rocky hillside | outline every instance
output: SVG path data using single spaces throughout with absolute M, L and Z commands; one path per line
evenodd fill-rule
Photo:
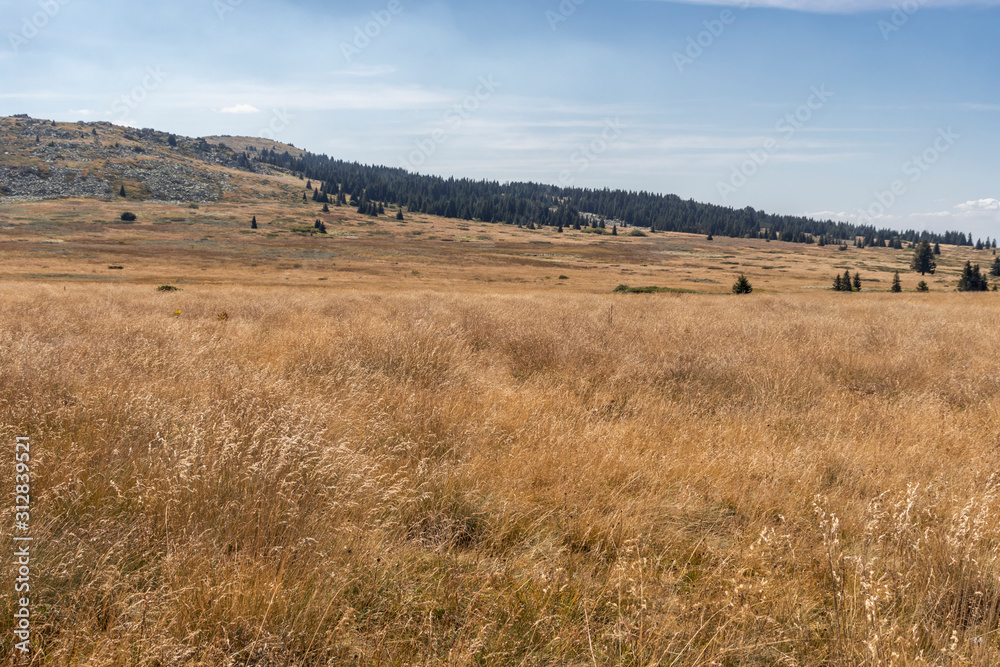
M 277 169 L 253 161 L 254 148 L 236 151 L 214 137 L 212 142 L 173 135 L 148 129 L 139 130 L 106 123 L 62 123 L 17 116 L 0 119 L 0 201 L 23 201 L 65 198 L 110 198 L 119 196 L 123 186 L 128 199 L 179 202 L 216 201 L 240 189 L 242 175 L 275 173 Z

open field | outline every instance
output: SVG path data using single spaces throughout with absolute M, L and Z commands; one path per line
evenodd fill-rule
M 157 293 L 151 285 L 23 279 L 0 282 L 3 439 L 29 433 L 33 439 L 36 664 L 164 665 L 427 664 L 839 665 L 997 664 L 998 590 L 997 530 L 1000 304 L 993 295 L 930 294 L 628 295 L 561 293 L 548 285 L 520 293 L 426 290 L 399 277 L 386 289 L 190 284 L 181 292 Z M 0 588 L 12 590 L 12 568 L 4 567 Z M 4 504 L 0 524 L 7 532 L 14 510 Z M 12 479 L 12 458 L 3 457 L 0 472 Z M 0 634 L 11 637 L 11 615 L 4 614 Z
M 757 291 L 791 293 L 830 288 L 835 274 L 860 272 L 866 290 L 888 291 L 894 270 L 903 272 L 903 289 L 913 290 L 921 277 L 907 271 L 912 251 L 811 245 L 717 237 L 711 242 L 700 236 L 663 232 L 636 238 L 625 228 L 616 236 L 548 228 L 529 230 L 509 225 L 441 218 L 406 212 L 402 222 L 395 220 L 395 209 L 376 219 L 358 214 L 352 207 L 332 207 L 326 215 L 314 201 L 302 202 L 303 182 L 293 177 L 248 175 L 255 188 L 196 208 L 176 204 L 121 200 L 61 200 L 4 204 L 0 209 L 0 279 L 192 285 L 196 284 L 312 286 L 369 290 L 432 289 L 507 292 L 608 293 L 618 285 L 653 286 L 707 293 L 728 293 L 738 272 L 747 274 Z M 987 271 L 994 261 L 992 251 L 944 245 L 936 276 L 924 276 L 932 291 L 954 291 L 962 265 L 969 259 Z M 302 233 L 317 220 L 325 222 L 328 235 Z M 127 210 L 138 214 L 137 223 L 122 223 L 119 216 Z M 260 229 L 250 230 L 250 219 L 256 215 Z
M 910 252 L 666 234 L 612 236 L 407 215 L 403 222 L 300 201 L 304 184 L 291 176 L 249 176 L 255 197 L 194 206 L 120 199 L 6 203 L 0 211 L 1 423 L 5 442 L 27 432 L 33 441 L 35 665 L 166 665 L 430 664 L 821 665 L 995 664 L 1000 657 L 997 529 L 1000 303 L 994 295 L 952 291 L 965 259 L 989 266 L 993 252 L 945 246 L 929 294 L 887 294 L 893 270 L 909 291 L 920 278 L 906 271 Z M 827 291 L 834 273 L 860 271 L 866 291 L 849 295 Z M 673 294 L 612 294 L 618 284 L 662 287 Z M 755 294 L 739 297 L 727 293 L 741 271 L 752 279 Z M 13 507 L 0 507 L 0 531 L 13 526 Z M 3 568 L 0 590 L 13 590 L 13 568 Z M 0 636 L 11 637 L 11 615 L 0 616 Z M 13 480 L 13 459 L 3 457 L 0 473 Z M 135 224 L 117 222 L 126 209 L 139 215 Z M 329 234 L 304 232 L 318 218 Z

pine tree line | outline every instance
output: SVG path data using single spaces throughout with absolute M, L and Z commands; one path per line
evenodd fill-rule
M 675 195 L 664 195 L 643 191 L 571 188 L 527 182 L 500 183 L 495 181 L 445 178 L 410 173 L 403 169 L 348 162 L 310 153 L 294 156 L 265 149 L 242 157 L 295 172 L 322 185 L 313 188 L 313 198 L 316 202 L 359 206 L 362 200 L 404 207 L 409 211 L 459 219 L 508 224 L 580 228 L 590 223 L 580 214 L 587 213 L 618 224 L 664 231 L 732 237 L 761 238 L 794 242 L 903 248 L 904 242 L 910 246 L 923 241 L 972 247 L 973 237 L 960 232 L 899 231 L 830 220 L 820 221 L 798 216 L 771 215 L 751 208 L 737 209 L 685 200 Z

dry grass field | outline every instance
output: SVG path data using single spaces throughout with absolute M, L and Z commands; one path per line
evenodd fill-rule
M 958 294 L 953 289 L 965 260 L 992 265 L 992 252 L 945 246 L 929 294 L 911 293 L 920 277 L 906 271 L 910 252 L 664 234 L 613 236 L 442 219 L 406 212 L 404 222 L 301 201 L 305 184 L 294 176 L 228 172 L 234 188 L 213 204 L 164 203 L 139 196 L 110 200 L 5 201 L 0 208 L 0 438 L 32 440 L 32 599 L 35 665 L 717 665 L 721 666 L 992 665 L 1000 663 L 1000 477 L 1000 301 L 995 294 Z M 830 292 L 833 275 L 859 271 L 865 291 L 848 295 Z M 0 599 L 13 600 L 14 566 L 4 558 Z M 11 655 L 12 612 L 0 615 L 4 659 Z M 8 546 L 15 508 L 0 505 L 0 534 Z M 738 272 L 751 278 L 753 295 L 728 293 Z M 614 294 L 619 284 L 664 288 L 660 294 Z M 886 293 L 895 270 L 903 271 L 904 295 Z M 1 479 L 14 480 L 13 456 L 0 456 Z M 101 141 L 124 140 L 124 130 L 102 129 Z M 329 234 L 307 232 L 320 219 Z
M 380 274 L 383 281 L 278 283 L 274 266 L 256 283 L 245 267 L 227 285 L 191 277 L 181 292 L 156 292 L 160 257 L 136 257 L 152 275 L 130 282 L 16 276 L 32 259 L 30 242 L 9 241 L 0 290 L 0 417 L 4 442 L 28 433 L 33 444 L 35 665 L 989 665 L 998 664 L 1000 428 L 1000 302 L 993 294 L 835 294 L 816 290 L 754 295 L 608 295 L 611 268 L 585 294 L 576 276 L 560 288 L 535 278 L 537 264 L 517 269 L 529 286 L 472 280 L 483 267 L 466 267 L 467 281 L 449 290 L 452 269 L 442 260 L 423 287 L 417 278 Z M 104 263 L 117 256 L 112 248 L 76 262 Z M 0 507 L 0 530 L 8 534 L 14 509 Z M 13 567 L 3 567 L 0 590 L 13 590 Z M 0 629 L 7 650 L 12 618 L 2 615 Z M 0 475 L 13 479 L 12 457 L 2 457 Z M 310 264 L 308 275 L 335 272 Z

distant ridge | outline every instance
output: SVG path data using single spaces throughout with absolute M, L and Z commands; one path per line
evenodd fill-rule
M 973 245 L 973 237 L 960 232 L 930 233 L 767 213 L 750 208 L 737 209 L 682 199 L 676 195 L 637 191 L 573 188 L 529 182 L 505 182 L 437 177 L 408 172 L 402 169 L 339 160 L 268 139 L 225 135 L 191 138 L 150 129 L 135 129 L 104 122 L 59 123 L 20 116 L 0 118 L 0 139 L 6 148 L 0 156 L 0 199 L 46 199 L 72 197 L 110 198 L 124 187 L 131 198 L 176 201 L 213 201 L 240 189 L 234 182 L 234 172 L 261 174 L 292 173 L 313 181 L 314 201 L 357 207 L 362 213 L 386 204 L 443 217 L 527 226 L 579 227 L 626 226 L 662 231 L 742 238 L 761 238 L 801 243 L 854 244 L 897 247 L 924 240 L 955 245 Z M 255 196 L 253 189 L 242 196 Z

